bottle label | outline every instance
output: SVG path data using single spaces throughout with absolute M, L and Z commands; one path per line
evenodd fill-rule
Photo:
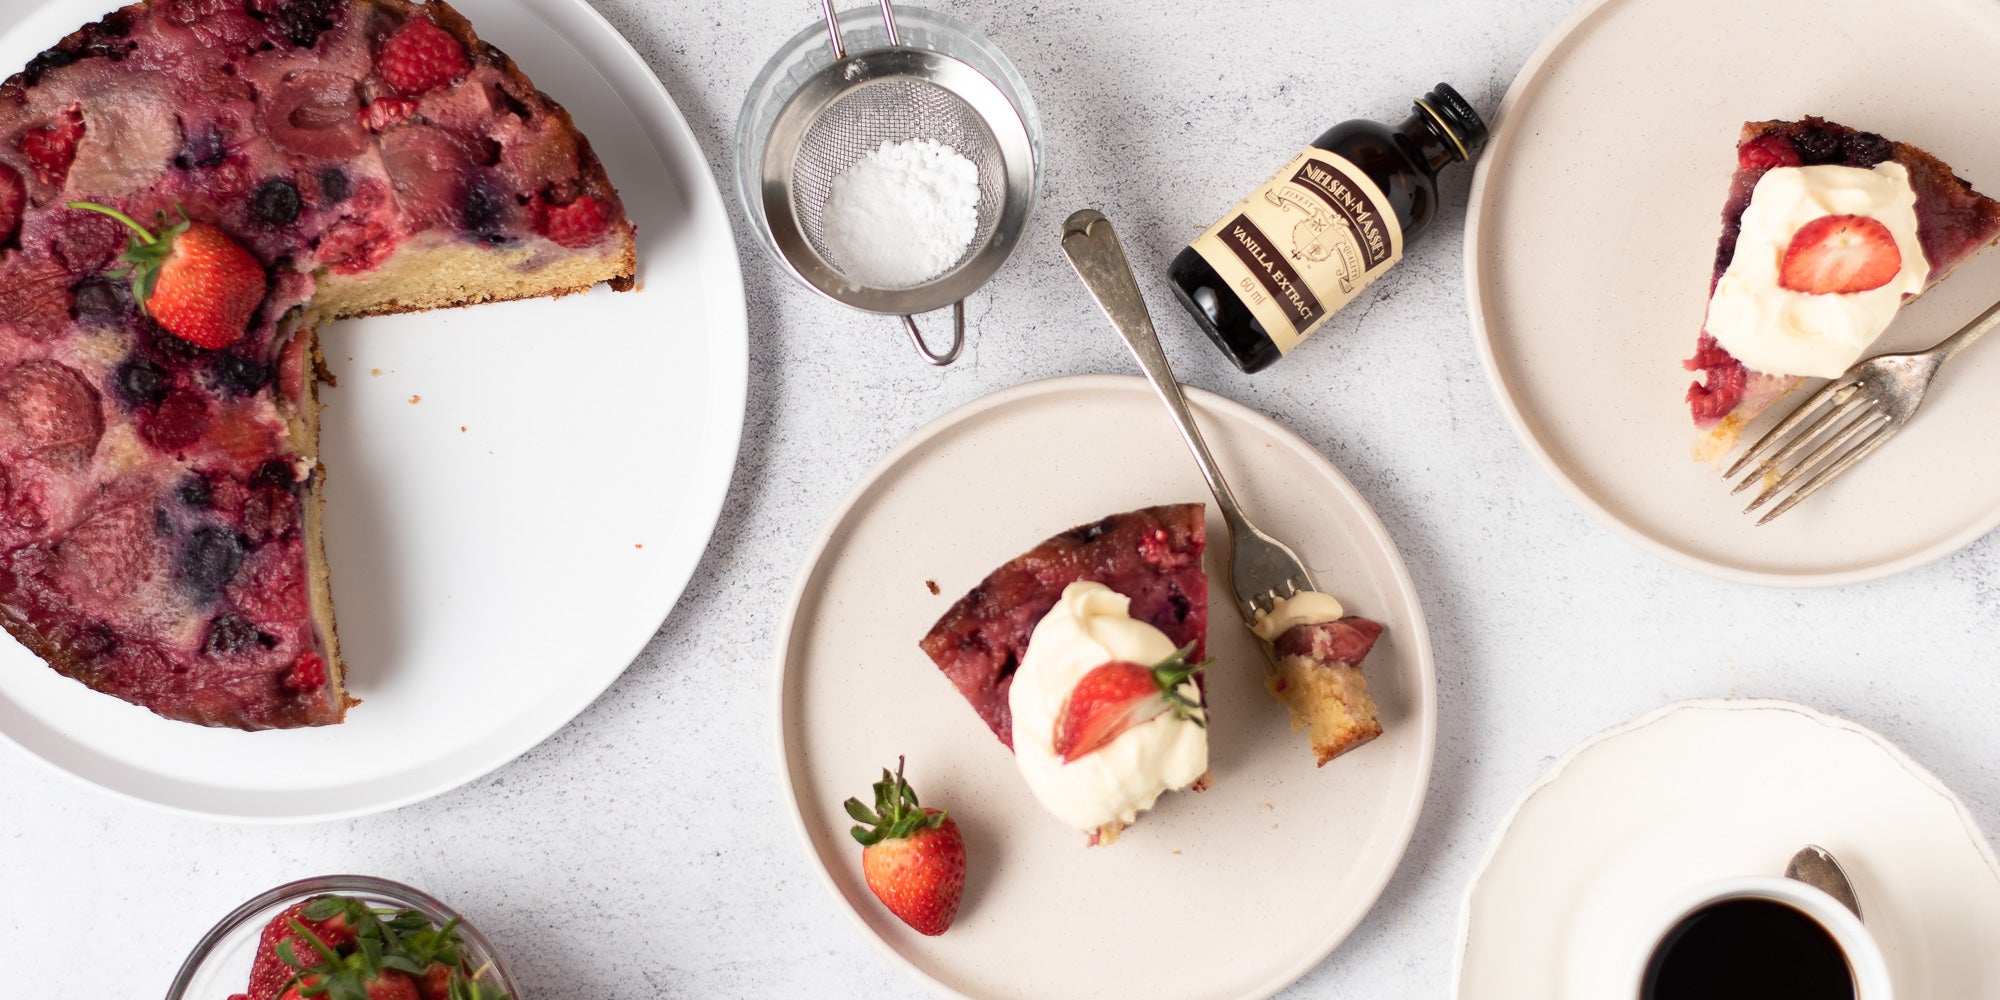
M 1191 244 L 1251 310 L 1282 353 L 1288 353 L 1330 315 L 1358 295 L 1362 288 L 1402 258 L 1403 236 L 1385 195 L 1362 171 L 1343 158 L 1318 148 L 1308 148 Z

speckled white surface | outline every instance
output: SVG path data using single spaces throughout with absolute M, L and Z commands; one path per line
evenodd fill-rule
M 12 750 L 0 750 L 1 995 L 40 998 L 156 997 L 205 925 L 250 894 L 293 877 L 350 870 L 409 880 L 461 908 L 497 942 L 534 1000 L 678 996 L 917 996 L 853 930 L 809 872 L 775 795 L 768 635 L 807 541 L 850 482 L 903 435 L 955 405 L 1004 386 L 1056 374 L 1134 370 L 1056 251 L 1056 226 L 1074 208 L 1098 206 L 1117 222 L 1183 378 L 1277 416 L 1327 453 L 1366 494 L 1402 547 L 1432 620 L 1440 681 L 1440 742 L 1430 799 L 1411 849 L 1381 902 L 1348 942 L 1290 992 L 1302 998 L 1447 995 L 1460 893 L 1501 814 L 1544 765 L 1585 735 L 1676 698 L 1735 694 L 1795 698 L 1884 732 L 1961 794 L 1988 830 L 2000 829 L 2000 662 L 2000 570 L 1992 537 L 1942 562 L 1884 583 L 1824 592 L 1767 591 L 1713 581 L 1647 557 L 1586 517 L 1555 491 L 1505 428 L 1474 358 L 1464 313 L 1459 232 L 1468 172 L 1453 173 L 1440 226 L 1396 269 L 1289 360 L 1253 378 L 1231 369 L 1178 313 L 1158 276 L 1179 245 L 1327 124 L 1352 116 L 1392 118 L 1440 78 L 1489 111 L 1536 42 L 1566 14 L 1568 2 L 1209 3 L 956 1 L 935 5 L 980 26 L 1013 55 L 1042 106 L 1048 149 L 1044 198 L 1018 255 L 969 309 L 972 344 L 964 361 L 941 372 L 919 365 L 888 321 L 850 315 L 792 283 L 743 237 L 754 347 L 745 446 L 728 506 L 698 578 L 653 642 L 614 688 L 559 735 L 495 774 L 432 801 L 356 822 L 250 829 L 163 815 L 78 786 Z M 763 58 L 817 13 L 805 0 L 697 4 L 596 0 L 660 73 L 724 178 L 739 99 Z

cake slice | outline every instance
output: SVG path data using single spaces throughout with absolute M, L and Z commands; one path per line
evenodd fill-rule
M 1701 375 L 1685 394 L 1698 432 L 1696 457 L 1713 461 L 1732 449 L 1744 426 L 1808 377 L 1835 377 L 1862 357 L 1906 301 L 1943 278 L 1960 264 L 2000 238 L 2000 203 L 1977 192 L 1938 158 L 1913 145 L 1809 116 L 1801 121 L 1748 122 L 1741 131 L 1712 279 L 1709 310 L 1694 354 L 1683 366 Z
M 1184 503 L 1122 513 L 1058 534 L 994 571 L 949 609 L 919 643 L 999 739 L 1012 749 L 1026 785 L 1053 816 L 1088 834 L 1092 845 L 1108 845 L 1166 790 L 1207 787 L 1206 711 L 1199 676 L 1205 651 L 1207 581 L 1201 563 L 1205 542 L 1204 506 Z
M 1270 612 L 1261 614 L 1253 632 L 1271 645 L 1276 669 L 1266 676 L 1267 689 L 1289 710 L 1294 731 L 1304 729 L 1319 767 L 1383 733 L 1361 664 L 1380 637 L 1384 627 L 1370 619 L 1346 614 L 1337 600 L 1326 594 L 1307 591 L 1279 601 Z
M 1204 505 L 1194 503 L 1151 507 L 1110 516 L 1052 537 L 995 570 L 950 607 L 919 643 L 1002 743 L 1012 747 L 1012 722 L 1008 692 L 1035 628 L 1071 583 L 1094 581 L 1131 600 L 1130 617 L 1158 628 L 1178 647 L 1191 645 L 1190 661 L 1204 660 L 1207 617 L 1207 579 L 1201 563 L 1206 543 Z
M 633 287 L 635 233 L 600 163 L 567 114 L 443 0 L 149 0 L 119 10 L 61 40 L 0 86 L 0 625 L 59 672 L 172 719 L 248 730 L 338 723 L 348 708 L 322 533 L 315 326 L 339 318 L 583 291 L 600 282 Z M 126 274 L 145 241 L 89 204 L 116 211 L 158 235 L 175 226 L 241 251 L 248 299 L 225 323 L 192 333 L 167 308 L 168 280 L 152 287 Z

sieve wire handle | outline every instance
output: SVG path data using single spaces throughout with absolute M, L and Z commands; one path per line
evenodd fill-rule
M 846 57 L 844 42 L 838 22 L 838 16 L 833 5 L 833 0 L 821 0 L 822 12 L 827 24 L 834 58 L 838 62 Z M 890 0 L 878 0 L 886 30 L 888 43 L 892 46 L 901 46 L 899 34 Z
M 912 315 L 900 316 L 911 341 L 926 362 L 934 366 L 941 367 L 949 365 L 959 358 L 963 348 L 965 339 L 965 301 L 961 299 L 953 305 L 953 338 L 950 348 L 943 354 L 933 353 L 924 340 Z

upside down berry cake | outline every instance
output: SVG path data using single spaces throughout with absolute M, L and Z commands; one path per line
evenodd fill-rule
M 1745 425 L 1807 377 L 1836 377 L 1857 361 L 1886 328 L 1902 305 L 2000 237 L 2000 203 L 1975 191 L 1938 158 L 1917 147 L 1811 116 L 1802 120 L 1751 122 L 1742 129 L 1716 260 L 1709 307 L 1695 355 L 1683 364 L 1700 375 L 1685 394 L 1700 435 L 1695 454 L 1711 461 L 1730 451 Z
M 348 709 L 321 532 L 314 327 L 339 318 L 578 292 L 602 282 L 630 289 L 635 269 L 633 229 L 596 156 L 565 113 L 443 0 L 150 0 L 121 9 L 61 40 L 0 86 L 0 623 L 62 674 L 173 719 L 248 730 L 338 723 Z

